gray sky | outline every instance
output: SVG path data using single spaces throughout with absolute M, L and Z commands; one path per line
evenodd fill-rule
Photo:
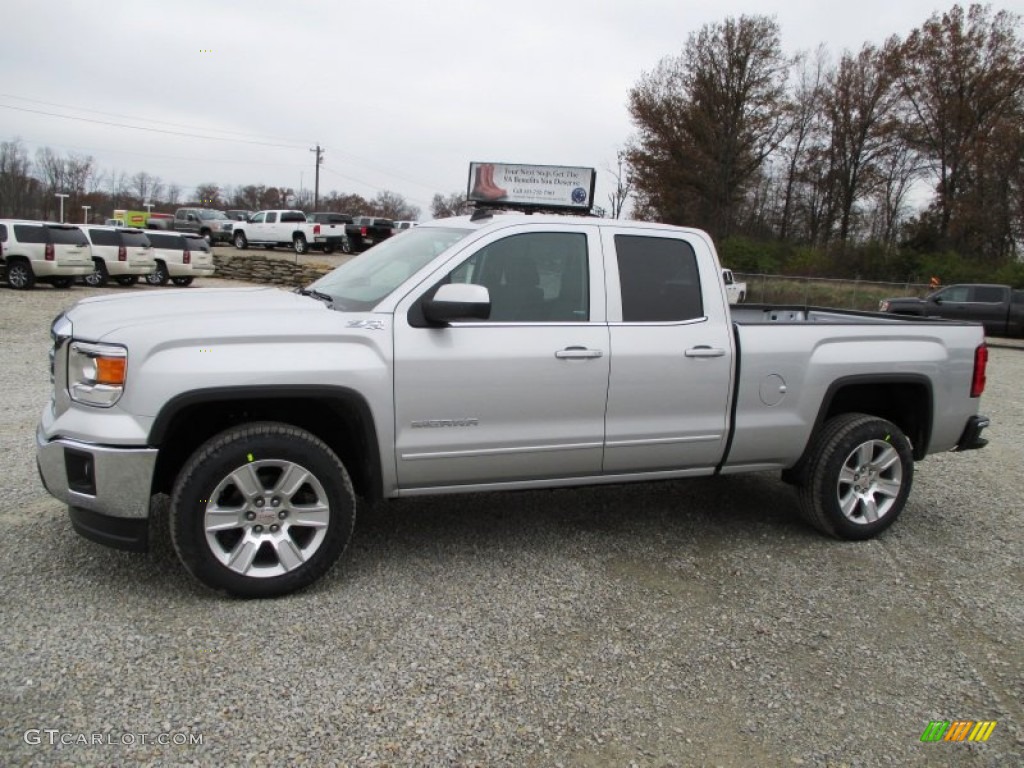
M 176 0 L 172 2 L 101 0 L 93 3 L 28 0 L 5 0 L 0 58 L 0 141 L 21 137 L 32 155 L 40 146 L 92 155 L 102 170 L 146 171 L 183 186 L 186 198 L 200 182 L 313 187 L 314 160 L 308 149 L 318 142 L 326 148 L 320 191 L 354 192 L 370 198 L 383 188 L 402 194 L 428 218 L 432 194 L 464 191 L 470 160 L 588 166 L 598 169 L 597 204 L 606 206 L 615 154 L 633 132 L 626 106 L 628 90 L 664 56 L 680 52 L 689 34 L 706 24 L 743 14 L 773 14 L 781 24 L 783 48 L 790 54 L 825 44 L 833 55 L 909 31 L 954 4 L 932 0 L 782 1 L 700 0 L 520 0 L 510 3 L 398 0 L 369 2 Z M 37 114 L 43 112 L 223 139 L 172 135 Z M 996 6 L 1022 12 L 1020 1 Z

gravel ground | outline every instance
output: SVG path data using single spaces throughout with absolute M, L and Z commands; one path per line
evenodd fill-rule
M 855 545 L 825 539 L 797 521 L 794 492 L 770 474 L 622 487 L 406 500 L 364 513 L 344 562 L 311 590 L 274 601 L 248 602 L 219 598 L 192 581 L 178 564 L 165 534 L 148 556 L 111 551 L 74 535 L 62 506 L 42 491 L 34 468 L 32 432 L 47 393 L 48 324 L 61 308 L 95 290 L 41 288 L 27 294 L 0 289 L 0 379 L 6 407 L 0 413 L 0 446 L 6 466 L 0 501 L 3 630 L 0 652 L 0 765 L 69 765 L 636 766 L 1018 766 L 1024 763 L 1024 570 L 1021 565 L 1024 506 L 1021 496 L 1024 350 L 993 348 L 983 411 L 994 419 L 985 451 L 932 457 L 918 466 L 915 490 L 901 520 L 880 539 Z M 937 719 L 997 720 L 988 744 L 919 742 L 926 724 Z

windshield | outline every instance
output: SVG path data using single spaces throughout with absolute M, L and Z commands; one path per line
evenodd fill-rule
M 311 284 L 310 289 L 330 295 L 336 309 L 351 311 L 363 311 L 371 309 L 411 276 L 441 253 L 473 231 L 469 229 L 433 227 L 420 227 L 388 239 L 349 261 Z
M 201 209 L 199 212 L 200 219 L 205 220 L 215 220 L 228 218 L 223 212 L 209 209 Z

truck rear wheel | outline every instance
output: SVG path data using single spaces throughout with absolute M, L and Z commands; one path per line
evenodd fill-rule
M 815 441 L 799 487 L 799 497 L 802 514 L 809 523 L 823 532 L 842 539 L 861 540 L 875 536 L 894 522 L 904 507 L 912 485 L 914 466 L 910 441 L 897 426 L 886 420 L 865 414 L 844 414 L 827 421 Z
M 280 596 L 307 586 L 325 574 L 347 548 L 355 522 L 355 495 L 347 471 L 337 456 L 323 441 L 303 429 L 279 422 L 259 422 L 230 428 L 207 441 L 194 452 L 175 480 L 171 503 L 170 522 L 173 545 L 188 571 L 207 586 L 241 597 L 256 598 Z
M 10 287 L 17 290 L 28 290 L 34 287 L 36 279 L 31 266 L 28 261 L 20 258 L 8 259 L 6 271 L 6 275 L 7 281 Z

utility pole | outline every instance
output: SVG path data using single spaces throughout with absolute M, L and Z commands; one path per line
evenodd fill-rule
M 83 213 L 83 223 L 88 223 L 88 213 L 92 206 L 88 205 L 82 205 Z
M 319 168 L 322 163 L 322 154 L 326 150 L 318 145 L 314 148 L 312 148 L 308 151 L 315 152 L 316 156 L 315 177 L 314 206 L 314 211 L 319 207 L 318 203 L 319 195 Z

